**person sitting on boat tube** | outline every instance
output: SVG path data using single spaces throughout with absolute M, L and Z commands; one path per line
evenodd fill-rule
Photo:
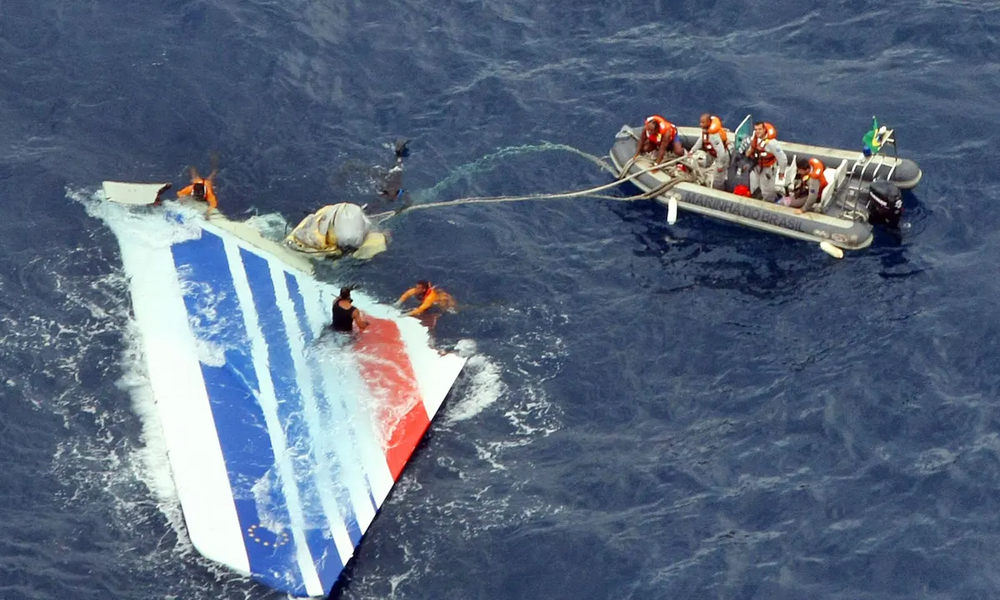
M 793 193 L 779 200 L 778 203 L 795 209 L 798 215 L 810 210 L 822 194 L 827 185 L 827 181 L 825 177 L 825 165 L 817 158 L 810 158 L 806 166 L 797 166 L 799 177 L 793 189 Z
M 775 187 L 776 180 L 781 176 L 779 165 L 786 165 L 788 161 L 785 154 L 776 140 L 776 130 L 772 124 L 765 122 L 759 121 L 754 124 L 754 133 L 751 139 L 751 145 L 747 152 L 747 156 L 754 161 L 754 166 L 750 173 L 751 181 L 750 189 L 760 189 L 762 197 L 765 201 L 774 202 L 778 196 Z
M 177 198 L 190 196 L 198 201 L 207 202 L 208 208 L 206 214 L 210 214 L 213 210 L 217 208 L 217 199 L 214 192 L 213 183 L 214 176 L 218 173 L 216 168 L 208 177 L 204 178 L 200 177 L 196 168 L 192 167 L 190 168 L 191 184 L 177 192 Z
M 690 150 L 692 154 L 699 150 L 704 150 L 709 157 L 709 161 L 706 167 L 713 167 L 713 189 L 724 190 L 729 167 L 730 157 L 727 134 L 719 117 L 706 113 L 701 115 L 699 124 L 702 130 L 702 135 L 695 143 Z
M 415 286 L 409 289 L 401 295 L 396 304 L 401 305 L 410 298 L 415 296 L 420 299 L 421 303 L 418 307 L 408 312 L 407 316 L 416 316 L 424 313 L 433 306 L 446 310 L 455 308 L 456 304 L 454 300 L 448 293 L 441 289 L 431 285 L 430 281 L 422 280 L 417 282 Z
M 633 159 L 644 153 L 656 151 L 657 155 L 654 164 L 661 164 L 668 147 L 678 156 L 683 156 L 685 152 L 680 142 L 677 129 L 673 124 L 661 116 L 654 115 L 647 118 L 638 142 L 637 149 Z
M 365 319 L 358 308 L 352 306 L 351 287 L 343 287 L 338 298 L 334 301 L 332 309 L 332 321 L 330 327 L 334 330 L 340 332 L 349 333 L 353 332 L 353 326 L 356 324 L 359 330 L 363 331 L 369 326 L 369 322 Z

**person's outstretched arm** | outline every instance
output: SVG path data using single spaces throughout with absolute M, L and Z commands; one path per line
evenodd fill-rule
M 354 323 L 358 326 L 359 330 L 365 330 L 369 326 L 369 322 L 363 317 L 361 312 L 358 308 L 354 308 L 353 313 L 353 319 Z
M 396 304 L 401 304 L 411 297 L 417 293 L 416 288 L 410 288 L 405 292 L 401 295 Z
M 633 159 L 638 157 L 647 139 L 647 135 L 644 127 L 637 142 L 637 149 L 633 157 Z
M 437 294 L 433 293 L 428 293 L 424 300 L 419 307 L 410 311 L 408 315 L 412 316 L 416 316 L 422 314 L 432 306 L 437 298 Z
M 214 188 L 210 179 L 205 181 L 205 199 L 209 206 L 208 212 L 210 212 L 217 207 L 217 198 L 214 192 Z

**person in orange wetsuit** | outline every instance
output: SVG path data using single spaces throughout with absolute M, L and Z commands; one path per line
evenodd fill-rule
M 193 167 L 190 168 L 191 178 L 191 184 L 177 192 L 178 198 L 190 196 L 196 200 L 207 202 L 208 206 L 208 214 L 217 208 L 217 199 L 214 192 L 213 183 L 214 176 L 218 173 L 216 168 L 208 177 L 204 178 L 200 177 L 197 170 Z
M 408 312 L 407 316 L 416 316 L 424 313 L 433 306 L 436 306 L 443 310 L 453 309 L 456 304 L 453 298 L 445 291 L 431 285 L 429 281 L 422 280 L 417 282 L 415 286 L 409 289 L 400 296 L 397 305 L 400 305 L 410 298 L 415 296 L 422 302 L 418 307 Z

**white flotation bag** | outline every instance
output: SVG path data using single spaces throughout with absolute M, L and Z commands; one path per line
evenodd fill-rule
M 354 256 L 358 258 L 370 258 L 386 249 L 386 236 L 380 232 L 372 231 L 372 224 L 363 211 L 362 207 L 351 203 L 339 203 L 325 206 L 303 219 L 286 238 L 286 243 L 295 249 L 306 252 L 336 255 L 351 249 L 356 249 Z
M 332 224 L 337 243 L 342 248 L 359 248 L 363 243 L 371 227 L 370 222 L 359 205 L 347 203 L 341 203 L 332 206 Z

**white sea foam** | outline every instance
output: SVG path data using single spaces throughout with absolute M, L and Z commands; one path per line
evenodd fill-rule
M 464 375 L 457 386 L 454 395 L 456 400 L 444 415 L 446 423 L 453 424 L 473 418 L 492 405 L 506 392 L 506 386 L 501 378 L 501 367 L 485 356 L 476 353 L 477 349 L 475 341 L 468 339 L 462 339 L 456 345 L 456 353 L 467 359 L 464 371 Z
M 283 215 L 275 212 L 252 216 L 245 221 L 246 224 L 255 228 L 263 237 L 276 241 L 282 240 L 286 236 L 290 229 L 290 224 Z

